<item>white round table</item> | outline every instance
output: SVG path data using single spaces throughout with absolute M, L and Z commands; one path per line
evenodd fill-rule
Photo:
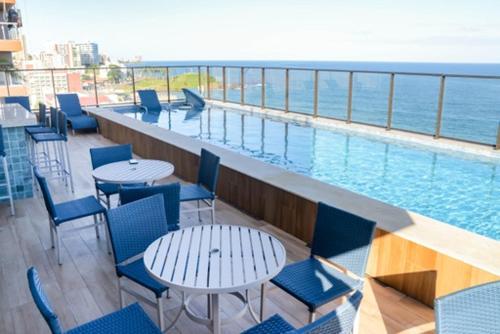
M 156 181 L 172 175 L 174 171 L 174 166 L 168 162 L 157 160 L 146 160 L 140 159 L 137 164 L 130 164 L 128 160 L 116 162 L 104 165 L 95 169 L 92 174 L 97 181 L 116 184 L 139 183 L 153 183 Z
M 244 315 L 246 311 L 250 312 L 255 321 L 260 321 L 249 303 L 248 290 L 263 284 L 278 274 L 286 264 L 286 251 L 281 242 L 274 237 L 262 231 L 242 226 L 226 225 L 217 225 L 213 224 L 190 227 L 169 233 L 153 242 L 144 253 L 144 264 L 149 274 L 159 282 L 182 293 L 183 302 L 180 310 L 169 328 L 173 326 L 183 311 L 191 320 L 211 327 L 213 333 L 219 334 L 221 325 Z M 224 293 L 236 296 L 243 302 L 243 307 L 237 314 L 227 319 L 220 319 L 219 295 Z M 189 305 L 191 298 L 198 295 L 209 295 L 209 318 L 203 318 L 196 315 L 191 311 Z

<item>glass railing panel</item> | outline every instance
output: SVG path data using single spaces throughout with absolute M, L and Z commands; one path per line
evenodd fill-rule
M 329 117 L 345 120 L 347 117 L 347 110 L 349 87 L 349 74 L 344 72 L 340 72 L 320 71 L 318 79 L 318 116 Z
M 270 108 L 283 109 L 285 108 L 285 70 L 279 69 L 265 69 L 265 106 Z
M 298 70 L 289 70 L 289 111 L 310 114 L 312 115 L 314 112 L 314 71 Z
M 285 139 L 287 125 L 283 122 L 270 120 L 264 120 L 264 136 L 262 144 L 262 149 L 265 153 L 264 159 L 271 163 L 283 165 L 284 161 Z
M 244 92 L 245 104 L 257 106 L 260 106 L 262 101 L 261 93 L 262 91 L 262 87 L 261 70 L 254 68 L 245 68 L 244 73 Z
M 54 99 L 52 81 L 51 75 L 49 70 L 24 71 L 19 71 L 9 72 L 6 76 L 4 72 L 0 76 L 1 88 L 1 95 L 5 96 L 9 95 L 14 96 L 18 95 L 29 96 L 32 110 L 38 110 L 38 103 L 43 103 L 49 106 L 54 106 Z M 7 82 L 10 88 L 7 91 Z
M 138 68 L 134 69 L 135 87 L 136 91 L 148 89 L 152 89 L 156 90 L 159 100 L 163 102 L 167 102 L 168 100 L 167 77 L 166 68 L 156 67 L 150 67 L 148 68 Z M 140 99 L 137 94 L 136 98 L 139 105 Z
M 227 67 L 226 70 L 226 97 L 227 101 L 237 103 L 241 103 L 241 68 L 237 68 Z
M 222 71 L 223 73 L 222 67 L 211 67 L 209 68 L 210 72 L 210 93 L 211 99 L 218 100 L 222 100 L 223 98 L 223 76 Z
M 133 103 L 132 69 L 125 67 L 112 66 L 107 68 L 102 68 L 96 71 L 96 76 L 99 104 L 102 105 L 118 103 L 122 103 L 129 104 Z
M 443 136 L 478 142 L 492 145 L 496 143 L 497 129 L 500 119 L 500 79 L 485 79 L 463 78 L 447 77 L 442 118 L 441 136 Z
M 73 70 L 69 69 L 67 70 L 54 70 L 54 82 L 56 94 L 65 93 L 77 93 L 82 106 L 93 106 L 97 105 L 93 73 L 93 69 L 83 69 Z M 50 105 L 55 105 L 55 103 L 53 95 L 49 95 L 49 99 L 51 100 Z M 50 70 L 48 75 L 50 77 Z
M 436 122 L 440 84 L 440 77 L 407 75 L 395 75 L 394 80 L 393 114 L 392 117 L 392 128 L 406 130 L 428 134 L 434 134 Z
M 353 82 L 352 121 L 381 126 L 386 126 L 390 78 L 390 75 L 386 74 L 354 73 Z
M 170 92 L 170 96 L 171 100 L 183 100 L 185 97 L 182 92 L 182 88 L 187 88 L 199 93 L 199 75 L 197 67 L 169 67 Z

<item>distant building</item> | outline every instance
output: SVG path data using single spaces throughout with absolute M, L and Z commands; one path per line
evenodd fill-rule
M 82 66 L 99 65 L 100 63 L 100 59 L 98 49 L 98 45 L 95 43 L 83 43 L 79 44 L 75 44 L 75 48 L 76 48 L 79 54 L 80 58 L 80 65 Z

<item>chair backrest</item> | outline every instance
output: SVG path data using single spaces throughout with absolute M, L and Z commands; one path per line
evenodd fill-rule
M 186 103 L 190 104 L 195 109 L 203 109 L 205 105 L 205 102 L 202 96 L 191 90 L 186 88 L 182 88 L 182 90 L 184 94 L 186 99 Z
M 500 329 L 500 280 L 495 282 L 488 283 L 473 287 L 450 294 L 436 299 L 435 305 L 436 333 L 441 334 L 490 333 L 499 333 Z
M 29 288 L 31 292 L 32 297 L 37 307 L 51 330 L 52 334 L 62 334 L 63 331 L 56 313 L 55 313 L 50 305 L 45 293 L 42 288 L 38 273 L 34 267 L 30 267 L 27 272 L 27 276 Z
M 5 97 L 5 103 L 17 103 L 19 104 L 27 110 L 31 112 L 31 108 L 29 98 L 28 96 L 7 96 L 9 97 Z
M 322 257 L 347 269 L 360 277 L 364 276 L 367 262 L 375 228 L 376 223 L 345 211 L 336 208 L 320 202 L 318 206 L 317 216 L 314 233 L 311 251 L 311 255 L 316 255 Z
M 158 194 L 153 196 L 126 204 L 113 209 L 108 210 L 106 214 L 115 263 L 118 264 L 132 257 L 143 253 L 152 242 L 168 232 L 164 206 L 163 195 Z
M 117 145 L 105 147 L 95 148 L 91 148 L 90 152 L 92 167 L 94 169 L 107 164 L 120 161 L 124 161 L 132 159 L 132 144 L 124 144 L 122 145 Z
M 67 138 L 67 118 L 65 113 L 61 111 L 57 113 L 58 117 L 57 118 L 58 125 L 57 127 L 58 129 L 58 133 L 64 137 Z
M 0 156 L 4 157 L 6 155 L 4 142 L 3 135 L 3 128 L 1 124 L 0 125 Z
M 207 188 L 211 193 L 215 194 L 219 172 L 220 158 L 216 155 L 208 151 L 209 150 L 201 149 L 200 163 L 198 173 L 198 184 L 200 184 Z
M 46 178 L 41 175 L 39 170 L 38 167 L 34 167 L 34 174 L 41 189 L 43 198 L 44 199 L 44 203 L 49 214 L 52 219 L 56 219 L 55 206 L 50 192 Z
M 63 111 L 68 117 L 82 115 L 82 110 L 80 102 L 77 94 L 73 93 L 68 93 L 66 94 L 57 94 L 57 98 L 59 102 L 59 106 L 62 112 Z
M 168 230 L 170 231 L 178 229 L 180 216 L 180 183 L 172 183 L 172 184 L 152 186 L 134 187 L 122 187 L 119 192 L 121 205 L 127 204 L 137 200 L 159 194 L 163 194 L 164 204 L 166 215 L 166 219 L 168 226 Z
M 163 110 L 161 105 L 156 91 L 152 89 L 147 89 L 145 90 L 137 90 L 138 94 L 141 101 L 141 106 L 147 107 L 148 111 L 159 111 Z
M 50 107 L 50 125 L 51 127 L 54 131 L 58 132 L 58 112 L 56 108 L 52 107 Z
M 43 103 L 39 103 L 39 113 L 38 115 L 39 119 L 39 123 L 44 126 L 47 126 L 46 109 L 46 105 Z
M 348 300 L 343 303 L 333 311 L 323 316 L 314 322 L 292 332 L 294 334 L 351 334 L 353 329 L 354 322 L 363 296 L 360 291 L 357 291 L 349 297 Z

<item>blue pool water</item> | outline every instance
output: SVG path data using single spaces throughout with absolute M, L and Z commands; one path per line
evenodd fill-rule
M 185 135 L 202 140 L 328 183 L 386 202 L 500 241 L 500 161 L 480 161 L 471 157 L 446 154 L 365 137 L 263 118 L 242 112 L 211 108 L 199 113 L 178 110 L 170 113 L 164 112 L 156 115 L 130 112 L 132 107 L 121 107 L 114 110 L 129 116 L 144 120 Z

